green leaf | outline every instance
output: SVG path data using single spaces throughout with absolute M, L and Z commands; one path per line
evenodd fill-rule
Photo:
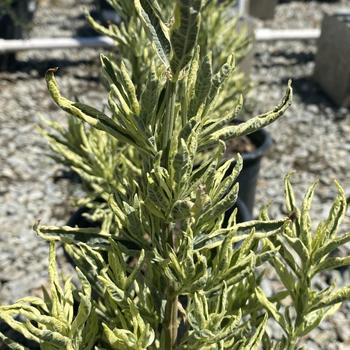
M 136 265 L 130 274 L 127 278 L 125 285 L 125 289 L 127 290 L 131 285 L 136 280 L 137 276 L 141 270 L 143 264 L 145 259 L 145 251 L 142 249 Z
M 309 261 L 310 257 L 310 255 L 307 248 L 304 244 L 301 239 L 292 237 L 286 234 L 284 234 L 283 237 L 298 255 L 300 258 L 303 265 L 304 265 Z
M 268 319 L 268 314 L 265 314 L 262 320 L 259 325 L 255 331 L 253 335 L 250 339 L 247 345 L 243 346 L 245 347 L 241 349 L 243 350 L 256 350 L 260 349 L 262 338 L 265 333 L 266 328 Z
M 237 179 L 242 169 L 243 165 L 243 158 L 238 154 L 235 159 L 228 161 L 221 167 L 217 171 L 215 175 L 216 184 L 214 184 L 215 188 L 215 193 L 211 194 L 212 201 L 214 204 L 226 196 L 230 189 L 233 185 Z M 227 177 L 227 170 L 231 168 L 233 166 L 232 172 Z M 226 177 L 222 182 L 222 180 L 226 175 Z
M 29 331 L 37 337 L 39 338 L 41 343 L 46 342 L 56 347 L 61 348 L 69 349 L 71 344 L 71 340 L 67 337 L 57 332 L 51 331 L 47 329 L 41 329 L 37 328 L 30 323 L 29 322 L 25 324 L 25 326 Z
M 259 286 L 255 291 L 257 297 L 259 301 L 271 315 L 287 334 L 288 334 L 288 327 L 282 314 L 280 314 L 274 304 L 268 300 L 263 291 Z
M 224 87 L 224 84 L 227 80 L 231 74 L 235 67 L 235 60 L 233 55 L 230 55 L 225 62 L 214 76 L 212 80 L 212 83 L 208 98 L 206 103 L 207 107 L 208 108 L 218 95 L 219 91 Z
M 275 220 L 267 221 L 253 220 L 237 224 L 236 227 L 238 235 L 239 234 L 249 234 L 253 228 L 254 230 L 255 228 L 256 233 L 267 233 L 276 232 L 282 229 L 285 224 L 286 224 L 287 220 L 288 219 L 284 219 L 280 220 Z
M 328 258 L 315 266 L 312 271 L 312 275 L 314 275 L 322 271 L 334 269 L 344 266 L 350 265 L 350 256 L 346 256 L 348 257 L 332 257 Z
M 282 235 L 274 235 L 269 237 L 270 242 L 272 242 L 274 247 L 277 247 L 281 255 L 285 261 L 295 274 L 296 276 L 300 277 L 301 275 L 301 270 L 298 263 L 298 260 L 295 253 L 289 244 L 284 244 L 286 243 L 284 239 L 287 235 L 286 236 L 283 232 Z
M 174 77 L 177 77 L 181 70 L 191 61 L 193 54 L 193 49 L 195 48 L 200 24 L 200 18 L 201 0 L 176 0 L 175 17 L 175 21 L 171 29 L 172 30 L 170 39 L 173 53 L 173 56 L 171 62 L 171 66 Z
M 121 62 L 120 69 L 121 76 L 123 84 L 128 96 L 130 104 L 132 107 L 133 112 L 137 115 L 139 115 L 140 111 L 140 107 L 136 93 L 136 91 L 135 87 L 123 62 Z
M 188 116 L 190 118 L 195 117 L 201 105 L 205 103 L 206 99 L 209 94 L 211 88 L 212 82 L 212 62 L 211 55 L 206 55 L 203 59 L 199 68 L 197 75 L 195 87 L 195 92 L 190 104 Z
M 203 225 L 206 222 L 210 222 L 216 219 L 221 215 L 227 210 L 234 206 L 238 196 L 239 184 L 237 183 L 233 185 L 225 197 L 215 204 L 199 218 L 198 223 L 199 226 Z
M 167 70 L 170 67 L 169 58 L 171 51 L 171 45 L 169 40 L 169 36 L 168 29 L 159 17 L 154 9 L 152 5 L 152 1 L 148 0 L 134 0 L 135 8 L 143 24 L 145 29 L 148 34 L 161 61 L 164 65 Z
M 314 261 L 316 264 L 324 257 L 339 247 L 342 246 L 347 243 L 350 242 L 350 232 L 344 234 L 344 235 L 340 237 L 336 237 L 332 238 L 329 242 L 325 244 L 318 249 L 317 250 L 314 255 Z
M 144 89 L 141 96 L 141 116 L 144 121 L 144 124 L 147 125 L 151 124 L 154 128 L 155 120 L 154 120 L 156 113 L 159 96 L 160 85 L 157 77 L 155 65 L 152 63 L 149 73 L 145 88 Z
M 104 131 L 121 141 L 136 147 L 143 151 L 149 152 L 151 148 L 147 147 L 146 148 L 144 143 L 140 143 L 130 135 L 129 131 L 121 127 L 103 113 L 93 108 L 83 104 L 75 103 L 61 96 L 56 80 L 54 76 L 55 69 L 49 69 L 46 74 L 46 79 L 49 91 L 53 99 L 59 107 L 71 115 L 80 119 L 97 129 Z
M 295 283 L 295 278 L 288 269 L 278 256 L 275 256 L 274 258 L 270 260 L 271 263 L 274 267 L 280 279 L 285 287 L 287 288 L 291 295 L 295 294 L 294 293 L 294 290 L 296 286 Z
M 104 248 L 109 245 L 108 239 L 112 236 L 111 235 L 103 232 L 98 228 L 83 228 L 64 226 L 61 227 L 57 226 L 44 226 L 37 223 L 34 227 L 35 232 L 44 239 L 50 241 L 61 241 L 67 243 L 85 243 L 96 248 Z
M 102 325 L 106 339 L 108 343 L 111 347 L 111 349 L 120 350 L 128 350 L 137 349 L 136 343 L 137 341 L 135 336 L 131 331 L 124 329 L 116 329 L 111 330 L 106 324 L 102 324 Z
M 74 335 L 81 331 L 82 331 L 83 327 L 89 316 L 92 309 L 91 296 L 91 287 L 88 281 L 84 275 L 79 268 L 76 268 L 77 273 L 79 278 L 79 280 L 82 286 L 82 292 L 78 294 L 80 295 L 80 301 L 77 314 L 73 321 L 71 325 L 71 333 Z
M 181 138 L 179 142 L 178 149 L 173 161 L 173 165 L 175 176 L 175 180 L 177 184 L 182 185 L 181 188 L 184 184 L 188 183 L 189 177 L 192 169 L 193 163 L 193 161 L 191 157 L 186 143 L 184 139 Z
M 115 64 L 106 56 L 103 54 L 100 55 L 100 60 L 102 65 L 103 71 L 104 72 L 106 73 L 110 84 L 115 84 L 116 86 L 120 86 L 120 82 L 117 75 L 116 70 L 117 69 Z
M 265 114 L 260 115 L 240 124 L 226 127 L 221 130 L 214 133 L 211 136 L 204 144 L 202 147 L 208 147 L 219 139 L 227 141 L 232 138 L 250 134 L 256 131 L 261 128 L 266 126 L 270 124 L 282 116 L 289 107 L 292 101 L 292 92 L 291 83 L 289 81 L 287 91 L 280 105 L 276 106 L 272 111 Z
M 201 47 L 197 46 L 193 55 L 189 69 L 189 71 L 187 77 L 187 89 L 186 94 L 185 96 L 187 100 L 187 105 L 194 98 L 195 94 L 195 86 L 198 72 L 199 68 L 200 52 L 200 48 Z
M 235 117 L 239 114 L 242 109 L 243 105 L 243 97 L 239 96 L 237 100 L 234 103 L 235 107 L 234 111 L 230 110 L 223 115 L 219 115 L 219 118 L 213 119 L 209 119 L 209 120 L 206 124 L 202 134 L 203 138 L 211 137 L 210 136 L 211 134 L 220 130 L 227 125 L 229 125 Z
M 319 325 L 325 318 L 334 314 L 339 308 L 341 304 L 339 303 L 329 307 L 327 307 L 323 309 L 313 311 L 305 316 L 304 317 L 303 323 L 296 329 L 295 333 L 297 337 L 302 337 L 308 334 L 309 333 Z
M 311 231 L 311 222 L 310 213 L 311 205 L 315 190 L 318 183 L 319 182 L 316 182 L 310 186 L 305 195 L 302 206 L 300 221 L 300 232 L 298 232 L 299 236 L 299 237 L 306 247 L 307 247 L 308 251 L 311 249 L 312 240 Z
M 347 203 L 345 193 L 343 189 L 337 181 L 335 181 L 338 191 L 338 195 L 336 199 L 333 204 L 328 217 L 325 223 L 325 225 L 324 229 L 326 233 L 325 233 L 328 238 L 334 237 L 338 229 L 340 224 L 346 213 L 347 207 Z
M 48 266 L 51 294 L 51 314 L 59 319 L 64 319 L 64 312 L 63 308 L 61 304 L 60 296 L 63 294 L 60 286 L 59 281 L 57 270 L 56 257 L 55 246 L 55 242 L 50 241 L 49 252 L 49 268 Z
M 332 293 L 324 298 L 314 306 L 312 307 L 310 311 L 312 311 L 325 307 L 337 304 L 350 299 L 350 286 L 348 286 L 340 289 Z
M 285 176 L 284 182 L 286 203 L 288 212 L 292 213 L 292 212 L 296 210 L 297 207 L 296 204 L 294 192 L 290 181 L 291 173 L 290 173 Z

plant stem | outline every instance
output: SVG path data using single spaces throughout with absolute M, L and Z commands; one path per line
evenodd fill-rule
M 169 285 L 167 292 L 167 299 L 165 307 L 165 312 L 163 324 L 163 334 L 164 338 L 162 349 L 167 350 L 171 350 L 175 349 L 176 345 L 178 326 L 177 318 L 178 314 L 178 297 L 172 288 Z M 166 107 L 165 118 L 163 123 L 162 140 L 162 149 L 170 151 L 171 138 L 173 137 L 173 133 L 175 121 L 175 108 L 176 98 L 177 82 L 169 81 L 168 80 L 165 99 Z M 169 229 L 168 236 L 168 242 L 173 248 L 175 243 L 172 231 Z M 168 156 L 167 155 L 166 161 L 167 163 Z
M 286 350 L 294 350 L 296 349 L 297 341 L 296 337 L 294 335 L 291 337 L 289 337 L 287 346 Z
M 178 296 L 171 284 L 166 288 L 166 301 L 164 317 L 163 324 L 163 347 L 160 348 L 166 350 L 171 350 L 175 349 L 178 332 Z M 168 228 L 167 243 L 173 248 L 175 248 L 175 238 L 172 230 Z
M 177 82 L 168 81 L 167 85 L 166 96 L 166 110 L 165 117 L 163 125 L 164 129 L 162 135 L 162 148 L 163 150 L 167 149 L 167 148 L 169 144 L 173 133 L 175 118 L 175 112 L 176 92 Z
M 163 327 L 165 334 L 164 341 L 164 345 L 161 349 L 167 350 L 171 350 L 175 349 L 177 337 L 178 327 L 177 321 L 178 307 L 178 296 L 174 295 L 173 292 L 169 291 L 168 297 L 165 308 L 165 313 Z

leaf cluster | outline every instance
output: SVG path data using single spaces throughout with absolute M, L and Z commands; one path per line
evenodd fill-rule
M 100 111 L 83 103 L 71 101 L 62 95 L 55 77 L 55 68 L 45 74 L 49 92 L 54 102 L 70 116 L 68 130 L 55 123 L 50 124 L 56 132 L 44 132 L 55 148 L 90 187 L 90 200 L 100 199 L 91 216 L 100 224 L 88 228 L 35 224 L 35 232 L 50 243 L 50 269 L 51 293 L 46 292 L 44 298 L 26 298 L 11 306 L 0 306 L 0 318 L 44 350 L 67 349 L 105 350 L 110 349 L 212 350 L 217 349 L 295 349 L 303 336 L 316 326 L 349 296 L 349 288 L 318 290 L 312 285 L 312 279 L 318 272 L 349 264 L 349 258 L 334 258 L 329 256 L 334 249 L 348 241 L 349 234 L 338 236 L 337 231 L 347 205 L 341 188 L 328 217 L 313 234 L 309 213 L 314 186 L 307 193 L 301 208 L 297 208 L 289 178 L 286 178 L 286 202 L 290 216 L 272 221 L 265 209 L 257 220 L 237 224 L 234 206 L 238 193 L 237 177 L 242 167 L 242 158 L 238 155 L 233 159 L 222 161 L 226 140 L 253 132 L 280 118 L 291 103 L 292 91 L 289 83 L 285 98 L 271 112 L 252 118 L 241 124 L 230 124 L 237 114 L 242 103 L 240 97 L 229 102 L 230 110 L 225 114 L 217 113 L 235 68 L 233 56 L 229 55 L 221 65 L 215 67 L 213 56 L 200 42 L 201 18 L 210 2 L 195 0 L 177 0 L 171 21 L 165 22 L 163 12 L 166 3 L 148 0 L 134 0 L 134 2 L 111 2 L 118 6 L 130 6 L 142 28 L 142 32 L 153 51 L 147 71 L 148 80 L 138 85 L 134 80 L 127 61 L 114 61 L 101 54 L 101 61 L 108 88 L 108 111 Z M 55 242 L 62 243 L 76 265 L 79 282 L 74 286 L 68 278 L 61 287 L 55 265 Z M 266 296 L 261 287 L 265 264 L 271 264 L 285 289 L 275 295 Z M 284 331 L 283 339 L 276 340 L 269 334 L 268 319 L 274 319 Z M 1 339 L 12 349 L 25 350 L 24 346 L 2 334 Z M 210 152 L 210 157 L 201 162 L 203 152 Z
M 274 256 L 270 261 L 280 280 L 285 289 L 280 291 L 278 295 L 271 297 L 277 304 L 273 305 L 257 291 L 257 297 L 270 311 L 272 316 L 279 324 L 285 333 L 279 345 L 273 346 L 268 340 L 266 348 L 277 349 L 294 349 L 299 339 L 307 334 L 321 323 L 323 319 L 337 311 L 343 301 L 349 299 L 350 293 L 349 285 L 337 290 L 335 284 L 321 290 L 313 282 L 316 276 L 324 271 L 336 269 L 350 264 L 350 257 L 337 257 L 333 255 L 339 247 L 350 241 L 350 233 L 339 235 L 338 230 L 343 219 L 346 214 L 347 206 L 345 194 L 341 186 L 336 182 L 338 194 L 330 210 L 327 218 L 319 223 L 314 229 L 310 217 L 311 204 L 317 183 L 312 184 L 306 193 L 300 209 L 296 205 L 294 193 L 288 175 L 285 179 L 285 186 L 286 204 L 291 220 L 285 227 L 282 233 L 267 242 L 270 247 L 278 249 L 278 255 Z M 269 221 L 267 214 L 263 212 L 262 217 Z
M 226 61 L 228 53 L 234 53 L 238 63 L 247 55 L 251 47 L 251 39 L 248 34 L 248 28 L 240 23 L 240 19 L 235 15 L 232 9 L 235 1 L 230 0 L 220 1 L 215 0 L 203 1 L 200 16 L 187 11 L 192 2 L 185 6 L 179 5 L 176 0 L 146 1 L 140 1 L 140 6 L 145 9 L 145 15 L 152 10 L 160 20 L 159 22 L 152 16 L 148 19 L 154 27 L 160 26 L 161 30 L 156 33 L 160 37 L 153 42 L 153 46 L 158 48 L 158 57 L 154 48 L 150 46 L 147 34 L 151 30 L 149 26 L 145 28 L 143 24 L 146 18 L 139 15 L 140 8 L 135 7 L 132 1 L 116 0 L 108 0 L 109 4 L 115 9 L 122 19 L 121 23 L 117 25 L 112 23 L 105 27 L 95 21 L 93 17 L 88 14 L 87 19 L 90 24 L 96 31 L 113 39 L 117 49 L 117 55 L 109 57 L 114 61 L 120 64 L 121 58 L 132 73 L 131 78 L 135 85 L 138 96 L 142 92 L 142 88 L 148 80 L 150 68 L 155 60 L 157 69 L 159 69 L 159 59 L 169 65 L 167 55 L 170 49 L 169 37 L 172 30 L 177 31 L 172 35 L 174 41 L 191 38 L 187 34 L 193 34 L 192 38 L 183 49 L 189 53 L 191 45 L 198 34 L 198 42 L 201 47 L 201 59 L 211 52 L 214 70 L 222 66 Z M 241 71 L 237 68 L 230 78 L 230 89 L 226 89 L 226 98 L 221 107 L 224 111 L 231 108 L 224 106 L 232 99 L 248 91 L 250 84 L 248 80 Z M 183 28 L 176 28 L 179 24 L 179 18 L 183 18 L 183 23 L 191 23 L 186 28 L 189 33 L 181 33 Z M 185 61 L 189 59 L 190 55 L 184 55 L 180 59 Z M 198 12 L 199 1 L 194 6 Z M 186 52 L 177 52 L 181 55 Z

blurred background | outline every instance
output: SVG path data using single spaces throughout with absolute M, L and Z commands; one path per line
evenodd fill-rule
M 36 128 L 42 116 L 65 123 L 66 117 L 50 100 L 44 79 L 45 70 L 59 66 L 58 77 L 63 94 L 98 108 L 106 106 L 107 95 L 100 80 L 99 52 L 116 48 L 84 48 L 29 50 L 1 53 L 2 39 L 47 38 L 50 47 L 55 44 L 54 38 L 93 37 L 98 35 L 87 24 L 84 13 L 87 9 L 99 22 L 119 21 L 102 0 L 60 0 L 14 1 L 9 7 L 10 0 L 0 0 L 0 303 L 9 303 L 24 295 L 37 293 L 41 285 L 46 283 L 47 254 L 48 250 L 46 243 L 37 238 L 32 230 L 33 223 L 39 219 L 44 223 L 65 224 L 74 209 L 72 198 L 80 196 L 80 185 L 65 176 L 67 169 L 50 158 L 48 145 Z M 248 118 L 270 110 L 281 100 L 289 79 L 293 79 L 294 101 L 285 116 L 267 128 L 273 142 L 262 160 L 255 198 L 254 216 L 262 205 L 270 204 L 271 217 L 277 218 L 284 214 L 283 179 L 288 172 L 294 171 L 293 180 L 299 201 L 312 181 L 319 179 L 319 185 L 314 202 L 313 215 L 316 222 L 326 216 L 336 192 L 333 179 L 338 179 L 349 197 L 350 193 L 350 84 L 350 0 L 324 1 L 251 0 L 237 4 L 235 10 L 248 25 L 252 43 L 252 51 L 245 61 L 243 70 L 250 79 L 251 88 L 245 99 L 244 117 Z M 306 344 L 306 349 L 350 349 L 350 303 L 345 303 L 340 313 L 322 324 L 321 328 L 312 333 Z M 324 279 L 339 278 L 345 283 L 350 283 L 349 270 L 333 271 L 332 276 L 324 275 Z M 348 215 L 342 231 L 350 231 L 350 219 Z M 265 288 L 273 288 L 273 282 Z M 279 30 L 296 30 L 291 32 Z

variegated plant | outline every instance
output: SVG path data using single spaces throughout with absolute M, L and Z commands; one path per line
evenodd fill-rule
M 79 174 L 90 183 L 95 196 L 101 199 L 103 208 L 96 211 L 101 225 L 91 228 L 46 226 L 39 223 L 34 228 L 40 236 L 51 242 L 50 259 L 51 296 L 44 299 L 26 298 L 11 306 L 0 306 L 0 318 L 45 350 L 67 349 L 186 350 L 199 349 L 206 350 L 223 349 L 246 350 L 265 348 L 294 349 L 302 336 L 333 310 L 332 305 L 348 297 L 346 289 L 336 292 L 312 290 L 311 278 L 322 265 L 325 269 L 333 264 L 328 256 L 332 249 L 348 240 L 349 235 L 338 237 L 335 232 L 346 207 L 341 190 L 328 220 L 321 225 L 314 236 L 310 232 L 309 215 L 310 191 L 299 213 L 287 178 L 287 203 L 290 216 L 279 220 L 271 220 L 264 210 L 259 220 L 237 223 L 234 207 L 238 191 L 236 180 L 242 166 L 241 156 L 222 162 L 225 140 L 250 133 L 272 122 L 281 116 L 290 104 L 292 91 L 289 85 L 282 103 L 269 113 L 255 117 L 239 125 L 230 124 L 242 100 L 235 101 L 230 112 L 223 115 L 216 112 L 235 66 L 232 55 L 217 70 L 213 68 L 210 51 L 202 57 L 198 36 L 203 3 L 199 0 L 177 0 L 173 23 L 164 26 L 158 10 L 160 6 L 156 1 L 134 0 L 133 6 L 157 55 L 149 69 L 149 78 L 139 94 L 124 62 L 112 63 L 105 55 L 101 58 L 109 89 L 109 112 L 101 112 L 90 106 L 62 97 L 52 68 L 45 76 L 52 99 L 72 118 L 70 126 L 77 137 L 57 140 L 56 146 L 71 162 Z M 63 242 L 68 253 L 76 264 L 82 292 L 77 293 L 68 279 L 61 288 L 55 270 L 54 241 Z M 267 297 L 259 286 L 262 278 L 261 269 L 268 263 L 273 266 L 286 288 L 281 293 Z M 274 318 L 283 328 L 285 335 L 279 342 L 270 338 L 267 326 L 268 318 Z M 3 334 L 1 338 L 12 349 L 27 349 Z M 202 164 L 200 154 L 209 150 L 213 156 Z M 306 254 L 305 260 L 297 258 L 300 253 Z M 284 303 L 289 296 L 291 301 L 290 307 Z M 96 136 L 86 137 L 85 130 Z M 114 151 L 109 154 L 105 151 L 108 147 Z
M 346 212 L 346 202 L 342 188 L 338 185 L 339 193 L 326 220 L 320 223 L 313 235 L 310 230 L 312 225 L 309 217 L 310 205 L 315 185 L 306 194 L 301 210 L 297 208 L 288 176 L 286 182 L 286 205 L 291 217 L 283 223 L 271 222 L 265 209 L 261 214 L 261 221 L 235 225 L 221 230 L 219 236 L 201 237 L 195 242 L 192 235 L 175 253 L 171 248 L 167 259 L 143 250 L 133 264 L 128 263 L 126 249 L 110 235 L 104 238 L 110 241 L 107 250 L 92 248 L 97 243 L 92 240 L 102 231 L 47 227 L 37 227 L 39 234 L 52 241 L 59 239 L 69 242 L 76 240 L 83 241 L 84 234 L 90 237 L 87 243 L 69 244 L 66 248 L 83 271 L 77 269 L 83 292 L 76 294 L 69 278 L 61 289 L 55 265 L 54 242 L 50 247 L 50 278 L 51 296 L 45 290 L 45 298 L 27 297 L 10 306 L 0 306 L 0 318 L 27 338 L 39 344 L 41 349 L 169 349 L 162 345 L 158 331 L 166 309 L 161 296 L 164 285 L 154 285 L 162 273 L 174 282 L 180 282 L 181 296 L 178 302 L 177 321 L 180 332 L 175 349 L 261 349 L 290 350 L 299 349 L 300 340 L 325 318 L 335 312 L 343 301 L 350 299 L 350 286 L 335 290 L 335 284 L 321 291 L 313 286 L 312 279 L 318 272 L 349 264 L 350 257 L 339 258 L 329 256 L 333 251 L 350 240 L 350 232 L 338 236 L 337 231 Z M 267 297 L 259 286 L 260 276 L 254 277 L 254 267 L 261 265 L 266 261 L 270 262 L 280 277 L 284 289 L 274 295 Z M 282 339 L 274 339 L 266 328 L 268 317 L 274 318 L 284 332 Z M 0 333 L 0 340 L 11 349 L 22 350 L 29 349 Z M 256 250 L 260 240 L 262 246 L 258 255 Z M 238 242 L 242 242 L 242 246 L 232 246 Z M 212 260 L 209 252 L 216 254 Z
M 203 1 L 201 18 L 195 14 L 188 15 L 184 12 L 184 20 L 193 22 L 193 27 L 189 26 L 190 35 L 192 31 L 200 47 L 196 52 L 197 57 L 191 68 L 192 77 L 178 80 L 178 89 L 185 92 L 187 88 L 184 84 L 189 80 L 191 94 L 198 93 L 198 98 L 185 108 L 191 109 L 187 113 L 196 113 L 212 84 L 220 84 L 217 79 L 225 79 L 225 89 L 220 89 L 215 97 L 215 108 L 208 112 L 213 119 L 221 119 L 220 124 L 212 125 L 208 129 L 207 134 L 219 127 L 229 123 L 238 113 L 242 106 L 241 93 L 247 89 L 247 85 L 239 83 L 242 79 L 242 75 L 233 63 L 225 64 L 227 57 L 234 53 L 235 60 L 241 61 L 249 47 L 249 40 L 244 30 L 237 31 L 238 19 L 232 14 L 233 0 L 219 1 Z M 176 0 L 153 2 L 154 10 L 159 17 L 159 24 L 164 31 L 159 40 L 154 40 L 154 48 L 150 44 L 143 23 L 144 19 L 132 2 L 123 0 L 113 0 L 109 2 L 123 19 L 120 26 L 111 24 L 108 29 L 101 26 L 88 16 L 89 23 L 98 31 L 114 39 L 119 52 L 116 58 L 101 56 L 103 72 L 109 91 L 111 82 L 115 80 L 116 62 L 126 71 L 130 72 L 135 91 L 135 98 L 141 100 L 143 104 L 148 103 L 149 113 L 154 113 L 159 95 L 164 89 L 158 77 L 164 75 L 164 67 L 160 64 L 167 61 L 166 55 L 170 48 L 168 40 L 171 31 L 175 28 L 174 24 L 178 11 L 174 11 Z M 67 165 L 81 177 L 87 190 L 87 197 L 79 202 L 80 204 L 96 209 L 92 219 L 101 220 L 106 206 L 95 198 L 104 197 L 101 187 L 106 186 L 117 177 L 126 176 L 124 163 L 128 162 L 129 169 L 133 169 L 133 175 L 140 172 L 140 163 L 136 154 L 120 142 L 103 133 L 87 127 L 79 120 L 70 120 L 67 129 L 58 124 L 49 122 L 49 127 L 41 131 L 48 139 L 51 147 L 55 153 L 55 158 Z M 114 92 L 110 91 L 108 106 L 112 113 L 115 106 L 113 99 Z M 164 47 L 157 51 L 157 43 L 164 37 Z M 214 75 L 222 67 L 231 73 L 223 71 L 222 76 Z M 200 67 L 199 77 L 196 81 L 196 74 Z M 185 51 L 183 59 L 188 59 Z M 148 2 L 139 2 L 146 6 Z
M 101 203 L 94 201 L 97 192 L 96 187 L 100 187 L 100 182 L 108 176 L 107 183 L 111 180 L 110 176 L 110 169 L 116 169 L 121 163 L 121 159 L 130 159 L 130 153 L 124 158 L 124 153 L 129 151 L 123 145 L 100 132 L 85 127 L 83 123 L 74 120 L 69 122 L 69 127 L 65 128 L 58 124 L 49 122 L 42 132 L 48 139 L 51 147 L 55 153 L 55 158 L 70 167 L 74 172 L 78 173 L 88 191 L 88 198 L 81 202 L 92 207 L 101 208 Z M 132 2 L 123 0 L 113 0 L 109 2 L 122 18 L 122 23 L 118 25 L 112 24 L 107 28 L 100 26 L 91 16 L 87 17 L 91 25 L 99 32 L 110 37 L 115 41 L 118 52 L 116 56 L 102 57 L 103 72 L 108 90 L 112 78 L 105 72 L 114 70 L 115 61 L 121 65 L 121 60 L 130 74 L 130 78 L 135 86 L 136 98 L 142 98 L 154 108 L 159 90 L 158 82 L 153 78 L 156 70 L 162 69 L 156 52 L 149 43 L 146 31 L 143 27 L 142 20 L 138 14 Z M 241 61 L 249 49 L 250 40 L 238 18 L 232 14 L 233 0 L 224 1 L 206 1 L 202 9 L 201 20 L 196 24 L 200 26 L 198 42 L 202 48 L 196 53 L 200 56 L 198 62 L 204 60 L 208 61 L 202 68 L 201 77 L 203 86 L 213 76 L 212 71 L 217 72 L 226 61 L 228 55 L 234 53 L 236 61 Z M 220 90 L 215 107 L 215 115 L 220 116 L 228 116 L 241 107 L 240 95 L 248 89 L 249 84 L 239 68 L 235 68 L 226 78 L 225 89 Z M 165 36 L 169 37 L 172 24 L 177 14 L 173 12 L 176 0 L 161 1 L 155 5 L 157 14 L 162 14 L 160 25 L 164 28 Z M 90 170 L 96 166 L 98 161 L 99 172 L 94 171 L 93 177 Z M 77 165 L 91 160 L 95 165 Z M 108 107 L 113 110 L 113 102 L 110 97 Z M 185 91 L 181 86 L 184 80 L 180 80 L 179 89 Z M 146 95 L 147 91 L 152 94 L 153 99 Z M 98 215 L 93 218 L 100 219 L 101 210 Z M 193 73 L 199 67 L 194 66 Z M 193 104 L 192 109 L 199 108 Z M 144 88 L 148 81 L 148 89 Z M 203 89 L 203 95 L 208 85 Z M 109 174 L 104 174 L 107 170 Z
M 94 303 L 91 298 L 91 287 L 88 281 L 82 272 L 77 267 L 77 271 L 81 285 L 81 290 L 78 296 L 74 296 L 75 291 L 70 278 L 66 279 L 62 288 L 57 272 L 55 254 L 55 245 L 52 241 L 50 245 L 49 272 L 50 282 L 50 295 L 45 289 L 45 295 L 44 299 L 36 297 L 26 297 L 17 301 L 15 305 L 7 306 L 0 306 L 0 318 L 8 324 L 14 330 L 24 335 L 27 339 L 40 344 L 40 349 L 46 350 L 59 349 L 75 350 L 80 349 L 92 349 L 95 343 L 98 333 L 98 319 L 94 309 Z M 22 346 L 11 339 L 0 333 L 0 339 L 11 349 L 23 350 L 27 348 Z M 74 311 L 75 303 L 79 303 L 77 312 Z M 15 319 L 19 314 L 23 319 Z
M 280 279 L 284 289 L 275 295 L 271 296 L 269 301 L 264 295 L 259 287 L 256 291 L 256 296 L 283 330 L 284 334 L 281 340 L 277 342 L 271 342 L 267 336 L 264 343 L 266 349 L 291 350 L 296 348 L 302 338 L 319 325 L 323 319 L 337 311 L 344 300 L 350 300 L 350 285 L 337 289 L 335 283 L 322 290 L 313 283 L 314 277 L 322 272 L 345 266 L 350 265 L 350 256 L 344 257 L 336 257 L 333 253 L 341 246 L 350 241 L 350 231 L 339 236 L 338 231 L 347 209 L 347 203 L 344 191 L 340 185 L 336 182 L 338 194 L 330 210 L 328 217 L 314 229 L 310 217 L 311 204 L 317 183 L 311 185 L 305 196 L 300 211 L 296 204 L 294 193 L 288 175 L 285 180 L 286 206 L 291 220 L 281 233 L 264 241 L 271 249 L 277 248 L 279 252 L 270 261 Z M 261 218 L 269 221 L 268 213 L 262 212 Z
M 109 37 L 114 40 L 118 54 L 112 58 L 120 64 L 120 58 L 130 68 L 131 76 L 139 96 L 148 77 L 152 62 L 157 59 L 155 51 L 150 46 L 143 24 L 132 1 L 126 0 L 107 0 L 121 18 L 121 23 L 117 25 L 112 23 L 107 27 L 101 26 L 88 14 L 87 19 L 91 26 L 98 32 Z M 225 62 L 228 55 L 234 52 L 237 62 L 241 61 L 247 54 L 250 49 L 252 39 L 248 35 L 248 28 L 234 12 L 235 0 L 226 0 L 222 1 L 212 0 L 203 1 L 198 42 L 201 46 L 201 58 L 207 55 L 209 51 L 213 53 L 212 58 L 214 71 L 220 68 Z M 160 24 L 167 36 L 170 31 L 177 15 L 174 11 L 176 0 L 160 0 L 156 2 L 152 2 L 152 6 L 161 20 Z M 225 91 L 227 99 L 225 103 L 247 90 L 249 85 L 248 80 L 238 68 L 230 77 L 230 88 Z M 140 5 L 147 8 L 147 1 L 141 0 Z M 190 16 L 186 20 L 191 21 Z

